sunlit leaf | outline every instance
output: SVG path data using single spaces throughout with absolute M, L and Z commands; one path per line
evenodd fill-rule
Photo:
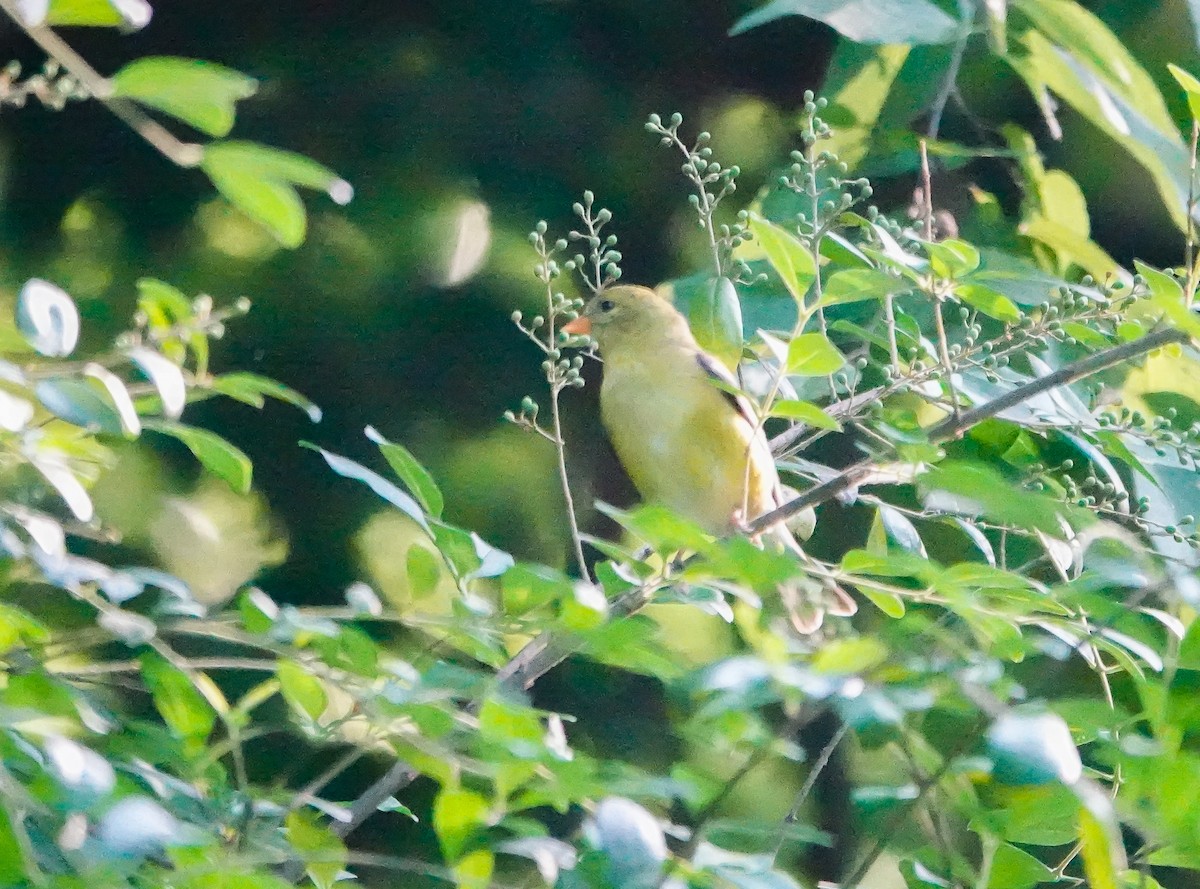
M 178 365 L 158 352 L 146 347 L 135 347 L 129 351 L 130 360 L 138 366 L 155 387 L 162 403 L 164 415 L 171 419 L 177 419 L 182 413 L 186 404 L 187 396 L 186 384 L 182 371 Z
M 303 242 L 307 227 L 306 213 L 296 186 L 324 190 L 338 203 L 347 203 L 352 197 L 352 188 L 330 170 L 300 155 L 250 142 L 225 141 L 206 146 L 201 166 L 219 192 L 248 216 L 266 227 L 285 246 L 294 248 Z
M 143 28 L 151 21 L 152 8 L 146 0 L 50 0 L 48 17 L 46 23 L 52 25 L 114 27 L 136 30 Z
M 284 697 L 293 708 L 306 715 L 313 720 L 317 720 L 325 710 L 328 701 L 326 693 L 320 681 L 298 664 L 289 660 L 280 660 L 276 666 L 276 674 Z
M 362 482 L 372 489 L 376 494 L 400 510 L 428 532 L 430 531 L 429 523 L 419 504 L 411 497 L 399 489 L 396 485 L 369 469 L 353 461 L 306 442 L 301 445 L 321 454 L 331 468 L 339 475 Z
M 181 737 L 195 741 L 203 741 L 211 732 L 215 723 L 216 714 L 203 695 L 196 689 L 187 675 L 156 653 L 148 652 L 141 657 L 142 675 L 153 698 L 155 706 L 171 730 Z
M 730 31 L 730 35 L 736 35 L 786 16 L 801 15 L 819 20 L 849 39 L 860 43 L 881 44 L 937 44 L 953 41 L 958 24 L 938 6 L 928 0 L 843 0 L 836 2 L 817 0 L 772 0 L 766 4 L 739 19 Z
M 788 374 L 800 376 L 822 376 L 831 374 L 845 366 L 845 358 L 827 337 L 819 333 L 806 333 L 796 337 L 789 342 L 786 369 Z
M 750 230 L 766 255 L 771 266 L 776 272 L 793 298 L 802 303 L 807 292 L 816 277 L 816 269 L 811 252 L 794 234 L 755 214 L 749 219 Z
M 372 427 L 367 426 L 365 436 L 379 447 L 380 451 L 396 474 L 417 499 L 428 514 L 436 518 L 440 518 L 444 503 L 443 496 L 432 476 L 418 460 L 402 445 L 388 441 Z
M 55 285 L 34 277 L 25 283 L 18 294 L 16 310 L 16 319 L 18 327 L 31 346 L 40 353 L 49 357 L 65 357 L 73 351 L 78 341 L 80 330 L 80 321 L 78 311 L 71 297 L 63 290 Z
M 208 61 L 166 56 L 151 56 L 137 59 L 121 68 L 111 79 L 115 95 L 131 99 L 176 117 L 210 136 L 223 137 L 233 129 L 236 102 L 249 97 L 256 91 L 256 81 L 234 70 Z

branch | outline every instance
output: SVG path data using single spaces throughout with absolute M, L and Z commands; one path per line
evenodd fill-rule
M 952 440 L 979 423 L 1049 390 L 1078 381 L 1106 369 L 1126 362 L 1169 344 L 1189 342 L 1188 333 L 1172 328 L 1164 328 L 1127 343 L 1093 354 L 971 409 L 949 417 L 928 430 L 928 441 L 935 443 Z M 848 490 L 867 477 L 876 462 L 874 458 L 868 457 L 850 466 L 839 474 L 750 523 L 746 531 L 752 536 L 760 533 L 798 513 L 805 508 L 825 502 Z
M 15 0 L 0 0 L 0 9 L 40 48 L 50 57 L 56 60 L 80 85 L 88 94 L 102 103 L 117 117 L 172 162 L 183 168 L 197 167 L 203 159 L 203 149 L 200 145 L 184 142 L 147 114 L 134 102 L 114 95 L 111 81 L 101 75 L 52 29 L 43 25 L 27 25 L 17 8 Z

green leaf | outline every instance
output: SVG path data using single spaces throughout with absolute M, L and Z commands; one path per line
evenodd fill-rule
M 266 227 L 285 246 L 295 248 L 304 240 L 307 225 L 305 209 L 296 190 L 298 186 L 326 191 L 338 204 L 348 203 L 353 193 L 350 186 L 325 167 L 300 155 L 250 142 L 227 141 L 207 145 L 200 166 L 223 196 L 248 216 Z
M 689 326 L 699 345 L 723 363 L 730 371 L 735 372 L 741 359 L 743 344 L 741 305 L 733 282 L 725 277 L 709 279 L 707 284 L 696 292 L 686 306 L 686 314 Z
M 445 786 L 438 794 L 433 805 L 432 822 L 444 855 L 449 862 L 454 862 L 462 857 L 473 834 L 488 823 L 490 806 L 484 797 L 470 791 Z
M 111 79 L 114 95 L 133 100 L 171 115 L 210 136 L 223 137 L 232 130 L 236 112 L 236 102 L 254 95 L 257 87 L 255 80 L 232 69 L 208 61 L 166 56 L 153 56 L 138 59 L 121 68 Z
M 82 428 L 117 436 L 124 435 L 126 430 L 120 413 L 112 401 L 101 394 L 104 390 L 94 385 L 87 378 L 61 377 L 43 380 L 37 384 L 34 391 L 42 405 L 57 417 Z
M 379 496 L 408 516 L 427 532 L 431 532 L 429 522 L 418 503 L 394 484 L 371 470 L 351 460 L 307 442 L 301 442 L 302 446 L 319 453 L 334 472 L 344 477 L 359 481 L 367 485 Z
M 438 558 L 423 545 L 414 542 L 408 549 L 405 563 L 407 577 L 411 594 L 414 598 L 421 598 L 430 594 L 435 591 L 441 575 L 441 566 Z
M 153 8 L 144 0 L 51 0 L 46 23 L 53 26 L 75 26 L 118 27 L 136 30 L 143 28 L 150 22 Z
M 1079 839 L 1084 872 L 1089 889 L 1120 889 L 1117 875 L 1128 867 L 1119 827 L 1110 802 L 1097 788 L 1089 788 L 1089 792 L 1081 794 L 1083 803 L 1079 811 Z
M 1186 303 L 1182 286 L 1173 276 L 1153 268 L 1139 260 L 1135 260 L 1135 269 L 1145 280 L 1150 292 L 1150 298 L 1142 304 L 1134 306 L 1134 310 L 1143 314 L 1153 314 L 1156 321 L 1159 317 L 1168 320 L 1178 328 L 1194 336 L 1200 336 L 1200 317 L 1190 310 Z
M 786 369 L 788 374 L 800 376 L 823 376 L 831 374 L 845 366 L 845 358 L 827 337 L 818 333 L 808 333 L 797 336 L 789 343 Z
M 270 378 L 247 372 L 236 372 L 218 376 L 213 379 L 212 386 L 214 390 L 244 403 L 260 408 L 264 406 L 264 398 L 269 397 L 293 405 L 306 413 L 312 422 L 319 422 L 322 417 L 322 410 L 307 398 L 295 390 Z
M 1117 142 L 1151 175 L 1173 221 L 1182 227 L 1189 188 L 1188 152 L 1153 81 L 1120 42 L 1096 16 L 1069 0 L 1022 0 L 1017 7 L 1039 27 L 1026 31 L 1005 59 L 1025 82 L 1052 122 L 1050 90 Z
M 542 605 L 572 596 L 574 585 L 570 578 L 554 569 L 539 565 L 517 564 L 503 574 L 501 582 L 504 610 L 506 615 L 517 615 L 524 614 Z
M 994 853 L 987 889 L 1031 889 L 1045 882 L 1055 882 L 1055 877 L 1051 869 L 1033 856 L 1013 845 L 1006 843 L 1001 843 Z
M 910 51 L 908 46 L 900 44 L 884 45 L 867 45 L 840 40 L 827 67 L 822 93 L 830 101 L 822 116 L 833 128 L 832 137 L 822 146 L 853 168 L 869 153 L 877 122 Z
M 884 662 L 889 657 L 889 651 L 886 645 L 877 638 L 869 636 L 832 640 L 822 646 L 812 661 L 814 668 L 825 673 L 850 674 L 864 672 Z
M 993 778 L 1002 784 L 1013 785 L 1037 785 L 1057 782 L 1069 786 L 1075 784 L 1082 776 L 1082 763 L 1066 722 L 1056 714 L 1047 712 L 1033 713 L 1010 711 L 999 716 L 987 730 L 986 749 L 993 763 Z
M 784 399 L 776 401 L 771 405 L 770 416 L 784 418 L 800 421 L 809 426 L 836 431 L 840 431 L 842 427 L 840 423 L 817 405 L 804 401 Z
M 211 732 L 215 723 L 216 713 L 186 675 L 157 653 L 147 652 L 141 656 L 141 668 L 142 676 L 151 694 L 156 708 L 166 723 L 177 736 L 192 741 L 204 741 Z
M 1187 97 L 1188 107 L 1193 119 L 1200 120 L 1200 80 L 1182 68 L 1172 63 L 1168 63 L 1167 67 L 1172 75 L 1184 90 Z
M 1125 279 L 1127 275 L 1117 262 L 1093 241 L 1072 231 L 1064 225 L 1042 216 L 1034 216 L 1020 223 L 1018 230 L 1021 235 L 1043 244 L 1078 265 L 1095 278 L 1101 281 L 1110 277 Z
M 372 427 L 368 426 L 366 430 L 366 437 L 375 443 L 395 473 L 421 504 L 426 512 L 436 518 L 440 518 L 444 504 L 443 496 L 432 476 L 418 460 L 402 445 L 388 441 Z
M 399 801 L 394 797 L 390 797 L 377 807 L 377 811 L 384 812 L 394 812 L 406 816 L 415 822 L 419 822 L 419 817 L 408 807 Z
M 240 450 L 223 438 L 209 431 L 167 420 L 143 420 L 144 428 L 175 438 L 184 444 L 208 471 L 225 481 L 234 491 L 244 494 L 250 492 L 253 467 L 249 458 Z
M 306 865 L 306 870 L 317 889 L 332 889 L 345 867 L 348 857 L 345 845 L 329 828 L 316 822 L 312 813 L 302 810 L 295 810 L 288 813 L 285 823 L 285 832 L 287 838 Z
M 294 709 L 305 714 L 314 721 L 318 719 L 324 711 L 328 702 L 325 690 L 321 682 L 294 661 L 280 660 L 276 666 L 276 675 L 279 681 L 283 696 Z
M 1070 512 L 1067 506 L 1045 495 L 1022 490 L 990 466 L 984 464 L 950 461 L 933 468 L 919 478 L 918 484 L 929 506 L 966 515 L 984 515 L 998 523 L 1039 530 L 1057 538 L 1064 532 L 1059 519 Z
M 794 300 L 802 305 L 809 288 L 815 279 L 817 272 L 811 252 L 795 235 L 783 228 L 757 215 L 751 215 L 749 223 L 750 230 L 766 255 L 768 262 L 777 273 Z
M 956 279 L 975 271 L 980 265 L 980 253 L 967 242 L 955 239 L 948 239 L 940 242 L 926 243 L 925 248 L 934 273 L 943 278 Z
M 1007 297 L 987 286 L 969 282 L 957 284 L 953 291 L 956 298 L 987 316 L 1006 323 L 1017 323 L 1020 319 L 1020 309 Z
M 888 295 L 910 290 L 912 285 L 903 279 L 875 269 L 859 268 L 838 271 L 830 276 L 822 291 L 821 306 L 827 306 L 868 300 L 881 299 Z
M 729 32 L 733 36 L 786 16 L 801 15 L 819 20 L 850 40 L 860 43 L 877 44 L 931 44 L 948 43 L 954 39 L 959 26 L 957 22 L 929 0 L 843 0 L 839 2 L 816 0 L 773 0 L 739 19 Z

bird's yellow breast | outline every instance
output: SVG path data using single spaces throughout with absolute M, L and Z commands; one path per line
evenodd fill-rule
M 749 520 L 773 507 L 777 476 L 763 439 L 714 384 L 697 362 L 695 352 L 668 349 L 657 355 L 639 355 L 637 361 L 627 361 L 619 352 L 607 354 L 601 394 L 601 416 L 619 458 L 646 501 L 661 503 L 714 534 L 729 532 L 735 514 Z

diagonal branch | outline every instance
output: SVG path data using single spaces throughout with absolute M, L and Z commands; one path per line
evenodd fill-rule
M 1093 354 L 971 409 L 949 417 L 928 430 L 928 440 L 935 443 L 952 440 L 979 423 L 1054 388 L 1076 382 L 1101 371 L 1132 360 L 1167 345 L 1186 343 L 1190 338 L 1186 332 L 1173 328 L 1164 328 L 1148 334 L 1136 340 Z M 750 523 L 747 530 L 750 535 L 758 534 L 798 513 L 805 508 L 825 502 L 852 488 L 869 475 L 877 460 L 871 456 L 853 464 L 838 475 L 806 491 L 794 499 Z
M 101 75 L 63 39 L 52 29 L 44 25 L 28 25 L 17 8 L 16 0 L 0 0 L 0 9 L 43 51 L 73 77 L 88 94 L 102 103 L 117 117 L 168 159 L 180 167 L 189 168 L 198 166 L 203 158 L 203 149 L 199 145 L 182 141 L 130 100 L 114 95 L 111 81 Z

